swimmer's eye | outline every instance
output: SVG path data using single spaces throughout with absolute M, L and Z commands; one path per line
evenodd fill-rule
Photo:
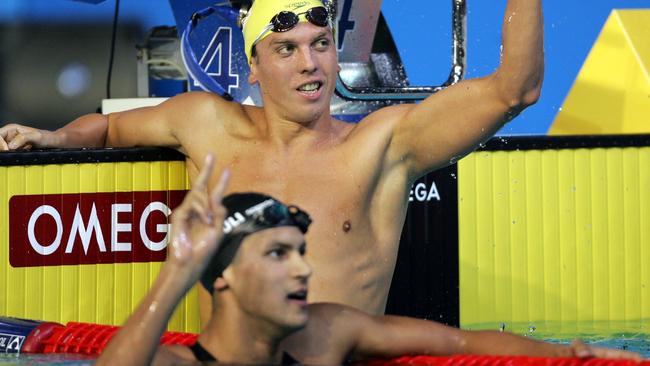
M 272 258 L 280 259 L 286 257 L 288 254 L 288 252 L 286 248 L 275 248 L 268 251 L 267 254 L 269 256 Z
M 295 46 L 293 45 L 284 45 L 276 49 L 278 54 L 282 55 L 283 56 L 287 56 L 291 54 L 292 54 L 295 49 Z
M 330 45 L 330 41 L 329 40 L 325 38 L 321 38 L 314 42 L 314 47 L 318 50 L 326 50 L 328 49 Z

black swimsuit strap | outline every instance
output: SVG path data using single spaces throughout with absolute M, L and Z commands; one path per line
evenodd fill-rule
M 204 362 L 209 361 L 217 361 L 217 359 L 208 351 L 197 341 L 196 343 L 190 346 L 189 347 L 189 348 L 192 352 L 197 360 L 198 361 Z
M 285 352 L 284 352 L 282 357 L 281 364 L 281 365 L 286 366 L 292 366 L 301 365 L 301 363 L 291 356 L 289 353 Z
M 219 361 L 208 351 L 198 342 L 188 347 L 192 352 L 197 360 L 202 362 Z M 300 365 L 300 362 L 298 361 L 286 352 L 284 352 L 281 361 L 281 365 L 287 366 L 291 366 Z

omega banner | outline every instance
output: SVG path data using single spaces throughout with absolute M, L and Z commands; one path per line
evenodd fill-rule
M 87 264 L 165 261 L 167 238 L 169 231 L 168 218 L 173 208 L 180 204 L 186 192 L 182 190 L 169 191 L 121 192 L 99 193 L 33 195 L 13 196 L 9 202 L 9 256 L 11 267 L 30 267 Z

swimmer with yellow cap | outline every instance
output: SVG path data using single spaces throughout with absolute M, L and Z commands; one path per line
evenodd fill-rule
M 321 0 L 255 0 L 242 22 L 246 56 L 250 65 L 252 59 L 254 46 L 273 32 L 285 32 L 291 30 L 300 22 L 309 22 L 317 26 L 332 28 L 332 22 L 331 15 Z

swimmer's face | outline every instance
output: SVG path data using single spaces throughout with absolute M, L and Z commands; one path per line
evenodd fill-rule
M 312 272 L 311 267 L 304 259 L 305 247 L 304 236 L 297 227 L 287 226 L 263 230 L 248 236 L 242 243 L 235 258 L 230 266 L 224 272 L 223 276 L 242 309 L 246 313 L 256 318 L 265 320 L 270 323 L 296 329 L 304 326 L 307 320 L 307 300 L 308 280 Z
M 333 36 L 329 27 L 320 27 L 307 22 L 301 22 L 288 32 L 270 34 L 256 45 L 256 54 L 251 63 L 251 73 L 249 79 L 251 83 L 259 82 L 264 102 L 265 108 L 269 108 L 279 117 L 294 122 L 305 124 L 324 116 L 329 116 L 330 102 L 335 88 L 337 75 L 339 68 Z

